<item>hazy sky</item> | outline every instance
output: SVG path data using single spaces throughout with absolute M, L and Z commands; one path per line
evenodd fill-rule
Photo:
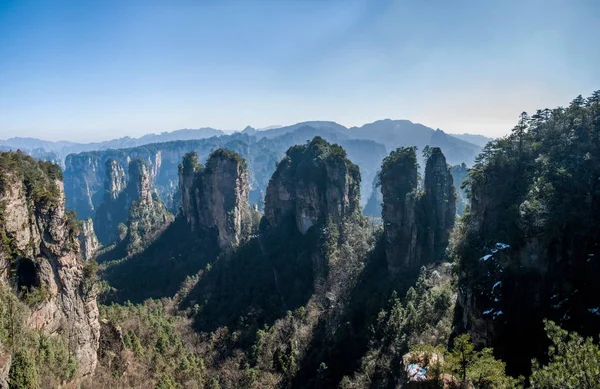
M 87 141 L 206 126 L 224 129 L 241 129 L 247 125 L 257 127 L 311 120 L 333 120 L 350 127 L 383 118 L 407 119 L 450 132 L 469 132 L 497 136 L 510 131 L 521 111 L 567 104 L 578 94 L 588 95 L 600 86 L 600 0 L 395 0 L 213 1 L 89 0 L 57 1 L 0 0 L 0 138 L 20 136 Z

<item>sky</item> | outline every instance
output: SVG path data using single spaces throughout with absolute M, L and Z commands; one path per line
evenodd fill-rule
M 521 112 L 567 105 L 577 94 L 588 95 L 600 86 L 600 0 L 338 0 L 155 1 L 151 0 L 0 0 L 0 140 L 18 135 L 52 140 L 95 141 L 187 128 L 210 127 L 227 130 L 240 130 L 249 125 L 259 128 L 277 124 L 284 125 L 309 120 L 332 120 L 349 127 L 385 118 L 407 119 L 452 133 L 478 133 L 494 137 L 509 133 Z

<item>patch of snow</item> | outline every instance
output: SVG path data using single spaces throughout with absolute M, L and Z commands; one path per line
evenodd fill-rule
M 495 253 L 499 251 L 499 250 L 503 250 L 511 247 L 510 246 L 510 245 L 503 243 L 498 242 L 495 246 L 492 250 L 491 249 L 492 253 Z
M 484 311 L 483 314 L 486 315 L 492 313 L 494 310 L 494 308 L 491 308 L 491 309 Z
M 492 255 L 490 254 L 486 255 L 484 257 L 480 258 L 480 261 L 486 261 L 492 257 Z
M 589 312 L 598 316 L 600 316 L 600 307 L 598 307 L 594 308 L 588 309 Z
M 500 311 L 495 312 L 493 315 L 494 318 L 499 317 L 497 316 L 503 315 L 503 311 L 500 310 Z
M 492 293 L 495 289 L 495 288 L 501 285 L 502 285 L 502 281 L 499 281 L 495 283 L 492 288 Z

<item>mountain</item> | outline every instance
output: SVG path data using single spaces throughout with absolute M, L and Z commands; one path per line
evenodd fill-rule
M 201 139 L 224 135 L 223 131 L 210 128 L 201 128 L 199 129 L 185 129 L 157 134 L 148 134 L 138 138 L 125 137 L 101 142 L 85 143 L 78 143 L 66 141 L 48 141 L 32 138 L 12 138 L 5 140 L 0 140 L 0 148 L 11 150 L 15 150 L 19 149 L 39 159 L 46 160 L 59 164 L 64 167 L 64 160 L 68 154 L 89 151 L 134 147 L 151 143 L 180 140 Z
M 273 127 L 259 132 L 256 136 L 271 138 L 285 134 L 308 128 L 312 128 L 322 136 L 335 136 L 342 139 L 349 139 L 350 135 L 343 135 L 347 133 L 347 128 L 337 123 L 330 121 L 308 121 L 306 122 L 301 122 L 293 125 L 280 127 Z
M 451 136 L 479 146 L 483 147 L 489 142 L 494 140 L 494 138 L 492 138 L 477 134 L 472 134 L 464 133 L 462 134 L 450 134 Z
M 476 346 L 495 347 L 498 356 L 507 362 L 511 373 L 524 374 L 530 371 L 532 358 L 541 357 L 540 345 L 547 341 L 544 320 L 551 320 L 570 330 L 575 330 L 585 336 L 596 336 L 600 331 L 600 287 L 597 281 L 600 276 L 600 160 L 600 92 L 586 99 L 579 96 L 566 108 L 539 111 L 531 117 L 524 116 L 509 136 L 493 141 L 471 169 L 465 183 L 470 202 L 461 226 L 455 233 L 453 255 L 459 262 L 458 328 L 469 332 Z
M 228 136 L 215 137 L 197 140 L 179 141 L 145 145 L 127 149 L 96 151 L 69 155 L 66 160 L 65 177 L 65 188 L 67 195 L 68 206 L 76 211 L 81 218 L 94 217 L 94 213 L 104 201 L 104 194 L 106 178 L 107 162 L 112 158 L 126 177 L 129 161 L 139 158 L 145 161 L 150 170 L 150 178 L 160 197 L 170 209 L 176 210 L 178 206 L 176 192 L 178 188 L 178 166 L 184 155 L 189 152 L 196 152 L 201 162 L 205 161 L 213 150 L 224 148 L 234 151 L 247 160 L 250 186 L 250 202 L 262 204 L 266 188 L 278 160 L 282 158 L 288 148 L 296 144 L 303 144 L 320 132 L 316 129 L 304 126 L 295 131 L 271 138 L 262 138 L 238 133 Z M 347 148 L 349 156 L 358 162 L 367 181 L 361 185 L 362 197 L 367 199 L 371 190 L 370 185 L 381 161 L 385 155 L 385 149 L 382 145 L 366 140 L 342 140 L 328 138 L 329 141 L 336 141 L 343 147 Z M 96 232 L 101 236 L 101 229 Z
M 10 387 L 38 387 L 37 378 L 41 379 L 46 387 L 59 387 L 65 382 L 92 376 L 96 368 L 100 334 L 94 270 L 82 262 L 78 237 L 79 226 L 72 214 L 66 212 L 61 170 L 57 165 L 38 161 L 22 153 L 0 153 L 0 310 L 2 314 L 0 341 L 2 345 L 1 360 L 4 365 L 8 359 Z M 5 378 L 0 373 L 0 386 L 6 387 Z
M 354 138 L 361 139 L 368 139 L 383 144 L 390 151 L 402 146 L 417 146 L 418 149 L 423 150 L 425 146 L 438 147 L 442 149 L 447 159 L 450 164 L 459 164 L 464 162 L 470 165 L 481 149 L 481 147 L 457 138 L 440 130 L 435 130 L 426 126 L 406 120 L 398 120 L 384 119 L 358 127 L 353 127 L 348 130 L 349 135 Z

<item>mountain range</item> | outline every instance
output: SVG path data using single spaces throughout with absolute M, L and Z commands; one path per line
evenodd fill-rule
M 293 133 L 300 138 L 318 135 L 334 141 L 354 139 L 372 140 L 385 146 L 388 151 L 392 150 L 401 145 L 414 145 L 422 149 L 425 145 L 442 147 L 450 161 L 470 163 L 481 147 L 491 139 L 481 135 L 469 134 L 454 135 L 406 120 L 398 120 L 384 119 L 358 127 L 348 128 L 333 121 L 308 121 L 286 126 L 270 126 L 260 129 L 246 127 L 242 133 L 261 138 L 274 138 L 284 134 Z M 85 143 L 66 141 L 49 141 L 33 138 L 15 137 L 0 141 L 0 150 L 13 150 L 20 149 L 38 158 L 53 161 L 63 166 L 67 155 L 76 153 L 99 150 L 130 148 L 153 143 L 210 138 L 216 136 L 229 136 L 222 130 L 206 127 L 197 129 L 184 129 L 156 134 L 148 134 L 138 138 L 126 137 L 99 142 Z

